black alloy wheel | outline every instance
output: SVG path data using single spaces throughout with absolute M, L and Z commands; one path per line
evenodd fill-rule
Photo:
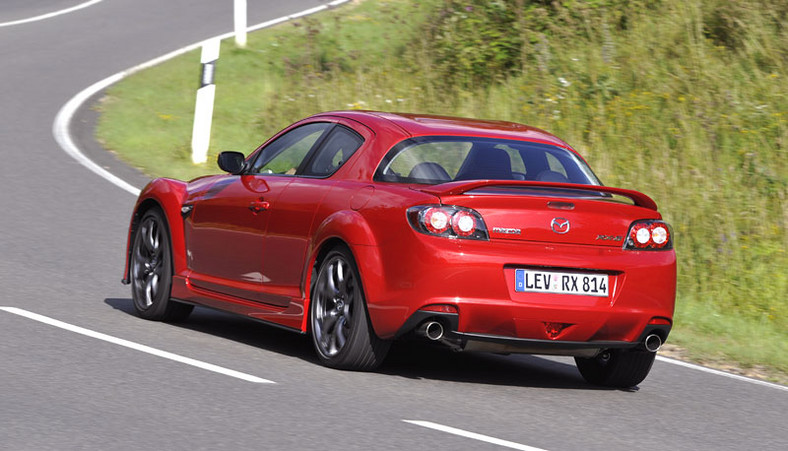
M 390 342 L 378 338 L 373 331 L 367 314 L 365 298 L 358 270 L 351 253 L 346 247 L 340 246 L 329 252 L 322 262 L 312 289 L 311 304 L 311 327 L 313 342 L 319 358 L 324 365 L 335 368 L 362 371 L 372 370 L 381 364 L 390 346 Z
M 178 321 L 187 319 L 194 306 L 176 302 L 170 299 L 173 270 L 170 239 L 166 221 L 160 210 L 154 208 L 145 212 L 137 227 L 131 251 L 131 283 L 133 304 L 137 313 L 145 319 L 163 321 Z

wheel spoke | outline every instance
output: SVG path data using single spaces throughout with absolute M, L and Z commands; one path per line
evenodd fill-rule
M 337 350 L 341 349 L 345 345 L 346 341 L 345 329 L 346 323 L 346 319 L 343 317 L 339 317 L 341 318 L 337 321 L 335 333 L 334 334 L 336 338 L 337 346 Z
M 157 256 L 160 252 L 160 239 L 159 228 L 157 223 L 151 220 L 149 230 L 149 234 L 147 237 L 147 246 L 153 256 Z
M 348 279 L 346 286 L 346 299 L 344 308 L 342 313 L 346 320 L 348 324 L 352 323 L 354 306 L 356 303 L 356 286 L 355 281 L 352 277 Z
M 323 334 L 328 335 L 333 335 L 335 331 L 335 326 L 337 325 L 338 317 L 334 316 L 327 315 L 323 320 L 321 327 Z
M 337 282 L 336 286 L 338 294 L 345 294 L 346 292 L 345 262 L 338 260 L 336 263 L 336 276 Z
M 327 290 L 326 295 L 330 297 L 336 296 L 339 292 L 337 285 L 335 281 L 336 268 L 338 263 L 334 262 L 329 267 L 325 278 L 326 280 L 326 286 Z
M 147 308 L 153 304 L 154 293 L 154 289 L 153 284 L 150 277 L 145 281 L 144 290 L 144 299 Z

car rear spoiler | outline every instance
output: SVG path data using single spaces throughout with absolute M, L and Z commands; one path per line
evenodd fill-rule
M 456 181 L 419 188 L 420 191 L 440 197 L 462 194 L 475 189 L 486 187 L 502 187 L 548 189 L 579 191 L 614 194 L 626 197 L 632 200 L 636 206 L 647 208 L 656 211 L 658 207 L 654 200 L 642 193 L 632 190 L 596 185 L 584 185 L 580 184 L 509 180 L 473 180 L 471 181 Z

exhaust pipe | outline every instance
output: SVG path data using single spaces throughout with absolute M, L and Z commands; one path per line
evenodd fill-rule
M 644 345 L 647 351 L 652 352 L 656 352 L 660 349 L 662 345 L 662 341 L 659 335 L 655 334 L 649 334 L 644 341 Z
M 437 341 L 441 339 L 444 334 L 444 330 L 443 326 L 440 322 L 436 321 L 428 321 L 420 328 L 423 335 L 427 338 L 432 341 Z

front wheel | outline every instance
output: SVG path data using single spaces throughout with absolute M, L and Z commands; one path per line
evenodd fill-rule
M 373 331 L 367 314 L 365 298 L 358 270 L 349 249 L 343 246 L 331 250 L 321 264 L 312 290 L 310 311 L 313 343 L 319 358 L 324 365 L 335 368 L 362 371 L 373 370 L 381 364 L 390 346 L 390 342 L 379 339 Z
M 657 353 L 635 350 L 624 350 L 619 349 L 606 351 L 593 358 L 574 357 L 578 370 L 587 382 L 597 385 L 619 388 L 629 388 L 635 386 L 644 380 L 649 373 Z
M 145 212 L 137 228 L 131 249 L 131 281 L 132 295 L 134 307 L 139 316 L 149 320 L 168 321 L 178 321 L 186 319 L 192 310 L 193 306 L 170 300 L 172 277 L 172 260 L 170 238 L 166 223 L 162 213 L 157 209 L 152 209 Z

